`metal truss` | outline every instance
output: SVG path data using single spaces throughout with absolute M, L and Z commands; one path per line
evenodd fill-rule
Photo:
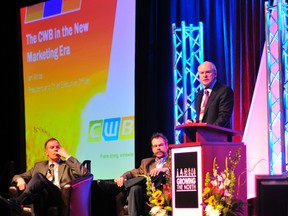
M 176 27 L 176 25 L 172 24 L 174 52 L 174 60 L 173 64 L 174 68 L 174 124 L 175 128 L 176 126 L 186 122 L 189 116 L 190 119 L 194 119 L 196 113 L 194 107 L 194 101 L 196 93 L 202 88 L 201 84 L 198 77 L 197 68 L 204 60 L 203 33 L 203 23 L 199 21 L 199 26 L 193 26 L 191 23 L 189 26 L 185 26 L 185 21 L 182 21 L 180 27 Z M 179 131 L 175 130 L 175 142 L 179 143 L 183 142 L 183 134 Z
M 282 128 L 284 128 L 284 141 L 286 142 L 282 143 L 285 145 L 285 171 L 288 171 L 288 151 L 287 153 L 288 147 L 288 22 L 288 8 L 287 3 L 286 3 L 283 8 L 284 23 L 283 24 L 284 28 L 285 36 L 283 39 L 282 46 L 282 51 L 283 59 L 285 63 L 283 69 L 284 69 L 283 78 L 282 92 L 283 104 L 283 113 L 284 119 Z
M 288 160 L 287 149 L 288 142 L 287 129 L 287 90 L 288 86 L 287 82 L 288 70 L 288 60 L 287 56 L 288 40 L 287 17 L 287 4 L 282 4 L 279 0 L 277 5 L 268 6 L 268 2 L 265 3 L 266 9 L 266 30 L 267 52 L 267 70 L 268 92 L 268 121 L 269 129 L 268 133 L 269 135 L 268 139 L 269 145 L 269 162 L 270 166 L 269 170 L 270 174 L 280 174 L 287 171 Z

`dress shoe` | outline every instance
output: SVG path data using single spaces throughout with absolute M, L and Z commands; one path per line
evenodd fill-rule
M 21 214 L 23 210 L 23 206 L 21 206 L 21 204 L 14 199 L 9 199 L 3 198 L 1 195 L 0 198 L 0 204 L 5 207 L 8 208 L 12 209 L 10 210 L 14 210 L 18 213 Z

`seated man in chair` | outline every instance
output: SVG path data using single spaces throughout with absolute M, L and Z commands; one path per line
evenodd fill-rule
M 86 167 L 75 158 L 70 155 L 65 149 L 60 147 L 58 140 L 54 138 L 50 138 L 45 143 L 45 153 L 48 158 L 48 160 L 35 163 L 34 167 L 26 172 L 14 176 L 11 182 L 16 184 L 19 190 L 24 191 L 16 198 L 6 199 L 0 196 L 0 204 L 17 212 L 20 214 L 22 213 L 24 204 L 33 204 L 34 212 L 35 215 L 43 216 L 47 214 L 48 207 L 53 206 L 61 206 L 61 187 L 79 177 L 88 175 L 90 172 Z M 61 157 L 66 159 L 62 161 Z
M 169 172 L 168 164 L 165 163 L 168 158 L 168 150 L 169 152 L 168 140 L 164 134 L 160 133 L 154 133 L 151 138 L 151 146 L 154 157 L 142 159 L 140 167 L 134 169 L 126 172 L 118 178 L 114 180 L 118 187 L 126 188 L 128 191 L 128 216 L 138 216 L 144 214 L 145 204 L 147 200 L 146 197 L 146 188 L 145 183 L 141 179 L 141 175 L 150 175 L 151 177 L 164 176 L 163 173 Z M 137 183 L 136 177 L 141 181 Z M 144 181 L 146 178 L 142 176 Z

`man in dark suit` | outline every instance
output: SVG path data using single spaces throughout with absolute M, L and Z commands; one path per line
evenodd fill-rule
M 0 204 L 8 208 L 12 209 L 21 214 L 23 206 L 23 204 L 33 204 L 34 211 L 35 215 L 42 216 L 46 214 L 49 206 L 61 204 L 61 187 L 73 180 L 79 177 L 84 176 L 89 174 L 89 170 L 75 158 L 70 155 L 65 149 L 60 147 L 58 140 L 54 138 L 50 138 L 45 143 L 45 154 L 49 157 L 47 161 L 36 162 L 33 168 L 21 174 L 15 175 L 12 180 L 12 183 L 16 184 L 19 190 L 23 191 L 20 196 L 14 199 L 6 199 L 0 196 Z M 66 159 L 64 161 L 60 158 Z
M 165 162 L 168 158 L 168 150 L 169 152 L 168 140 L 164 134 L 160 133 L 154 133 L 151 138 L 151 146 L 154 157 L 142 159 L 140 167 L 131 170 L 126 172 L 119 177 L 114 180 L 118 187 L 123 187 L 124 184 L 127 190 L 128 188 L 128 216 L 138 216 L 144 214 L 144 210 L 146 198 L 146 187 L 145 182 L 139 183 L 135 183 L 136 178 L 140 175 L 149 175 L 156 178 L 159 177 L 159 182 L 163 180 L 161 178 L 163 174 L 169 172 L 169 165 Z
M 228 128 L 231 128 L 231 117 L 233 112 L 234 102 L 234 93 L 231 87 L 223 85 L 217 81 L 217 70 L 215 65 L 212 62 L 206 61 L 198 66 L 198 72 L 200 81 L 204 85 L 204 89 L 200 91 L 196 96 L 195 102 L 196 116 L 195 122 L 207 123 Z M 208 100 L 206 104 L 204 103 L 206 96 Z M 207 91 L 207 94 L 203 93 Z

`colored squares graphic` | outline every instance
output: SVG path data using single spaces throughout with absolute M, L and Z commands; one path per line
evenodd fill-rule
M 38 4 L 37 4 L 27 7 L 26 16 L 25 22 L 29 22 L 35 20 L 41 19 L 43 17 L 43 13 L 44 3 L 40 3 Z
M 25 22 L 26 23 L 43 19 L 48 18 L 53 16 L 57 16 L 65 13 L 70 12 L 77 10 L 79 10 L 81 6 L 81 0 L 51 0 L 43 3 L 40 3 L 27 7 Z
M 43 12 L 43 17 L 48 17 L 57 15 L 61 13 L 62 9 L 62 0 L 52 0 L 54 1 L 49 1 L 45 2 L 44 13 Z
M 63 0 L 62 13 L 64 13 L 75 10 L 80 9 L 81 5 L 81 0 Z

